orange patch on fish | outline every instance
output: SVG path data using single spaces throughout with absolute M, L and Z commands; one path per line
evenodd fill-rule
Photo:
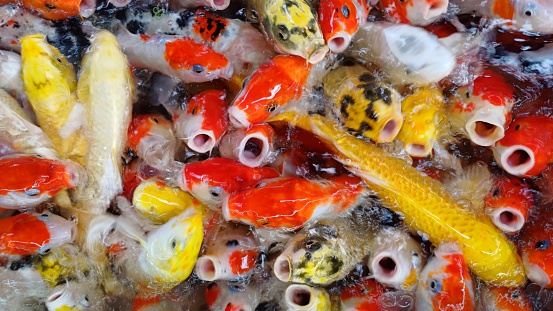
M 408 14 L 408 10 L 407 6 L 413 7 L 413 0 L 381 0 L 382 7 L 384 8 L 389 16 L 394 19 L 401 23 L 411 23 L 407 16 Z
M 0 219 L 0 254 L 20 255 L 22 256 L 34 254 L 43 246 L 49 243 L 50 239 L 50 232 L 45 222 L 39 219 L 36 215 L 25 213 L 2 219 Z
M 223 55 L 217 52 L 207 45 L 195 42 L 192 38 L 182 38 L 166 43 L 165 55 L 165 59 L 173 69 L 178 70 L 180 69 L 193 70 L 195 65 L 199 65 L 209 71 L 221 69 L 226 67 L 228 63 L 228 59 Z
M 462 254 L 450 254 L 442 257 L 450 263 L 443 267 L 443 270 L 428 274 L 431 279 L 434 275 L 443 274 L 446 276 L 442 279 L 442 287 L 439 293 L 434 296 L 433 303 L 435 310 L 450 311 L 466 311 L 473 310 L 473 305 L 471 296 L 466 288 L 465 280 L 470 280 L 470 274 L 467 266 Z
M 506 19 L 512 19 L 514 15 L 514 8 L 512 4 L 513 0 L 495 0 L 493 5 L 492 10 L 493 13 L 501 18 Z
M 67 19 L 67 18 L 75 16 L 80 16 L 80 5 L 83 0 L 22 0 L 22 4 L 27 8 L 32 10 L 38 13 L 42 17 L 46 19 L 55 20 Z
M 218 285 L 214 283 L 208 285 L 205 296 L 205 299 L 208 306 L 209 307 L 213 306 L 217 299 L 220 293 L 220 289 Z
M 454 106 L 453 110 L 455 111 L 455 110 L 459 111 L 459 113 L 471 112 L 472 111 L 475 109 L 475 104 L 472 102 L 468 103 L 462 102 L 458 102 L 454 104 Z
M 230 254 L 229 259 L 229 263 L 233 273 L 236 275 L 239 275 L 251 270 L 255 265 L 257 257 L 257 252 L 253 250 L 243 250 L 241 251 L 235 251 Z
M 488 69 L 486 69 L 483 73 L 474 80 L 473 90 L 473 94 L 477 96 L 481 96 L 483 99 L 496 106 L 506 106 L 506 102 L 513 100 L 514 94 L 514 90 L 512 86 L 508 84 L 502 76 Z
M 359 23 L 357 9 L 353 1 L 354 0 L 321 0 L 319 6 L 318 17 L 321 30 L 326 41 L 333 36 L 342 31 L 352 35 L 356 32 L 359 27 Z

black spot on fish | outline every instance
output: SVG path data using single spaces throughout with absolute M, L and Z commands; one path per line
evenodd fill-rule
M 332 275 L 338 273 L 343 266 L 343 261 L 338 258 L 334 257 L 331 257 L 330 260 L 331 270 L 329 271 L 329 275 Z
M 19 29 L 21 26 L 19 22 L 15 21 L 13 24 L 13 28 L 15 29 Z
M 347 117 L 348 116 L 347 107 L 350 105 L 355 103 L 354 99 L 350 96 L 349 95 L 345 95 L 340 102 L 340 111 L 343 115 Z
M 368 73 L 364 73 L 359 77 L 359 81 L 364 82 L 366 83 L 375 81 L 375 78 L 372 74 Z
M 23 258 L 23 259 L 11 262 L 9 266 L 9 269 L 13 271 L 16 271 L 22 268 L 29 267 L 33 266 L 34 259 L 33 256 L 27 256 Z
M 73 65 L 78 66 L 80 63 L 82 56 L 90 44 L 90 42 L 87 36 L 83 31 L 81 25 L 81 21 L 79 17 L 75 17 L 60 21 L 54 21 L 55 34 L 47 37 L 48 42 L 60 50 L 60 51 Z
M 312 258 L 312 254 L 310 252 L 306 252 L 305 254 L 305 258 L 308 260 L 311 260 Z
M 306 29 L 305 29 L 301 27 L 293 27 L 290 31 L 291 34 L 298 34 L 305 38 L 307 38 L 308 34 L 307 35 Z
M 190 11 L 186 11 L 186 10 L 180 13 L 178 18 L 176 20 L 177 26 L 182 29 L 186 28 L 190 20 L 190 19 L 194 17 L 194 13 Z
M 259 304 L 255 309 L 255 311 L 278 311 L 283 310 L 280 306 L 279 302 L 275 300 L 270 300 L 272 301 L 266 301 Z
M 315 34 L 317 29 L 316 27 L 317 25 L 316 20 L 313 18 L 309 20 L 307 27 L 307 31 L 308 31 L 313 34 Z
M 377 89 L 377 93 L 380 99 L 381 98 L 384 102 L 385 104 L 390 105 L 392 104 L 392 98 L 390 90 L 387 88 L 382 87 L 378 87 Z
M 497 198 L 498 197 L 500 193 L 500 189 L 499 188 L 495 188 L 493 192 L 493 197 Z
M 371 131 L 373 130 L 372 126 L 367 123 L 368 122 L 363 121 L 359 126 L 359 128 L 357 130 L 358 132 L 363 133 L 367 131 Z
M 305 248 L 309 251 L 314 252 L 319 250 L 322 246 L 320 242 L 313 240 L 307 240 L 305 243 Z
M 141 22 L 137 20 L 130 20 L 126 25 L 126 27 L 129 31 L 130 32 L 134 34 L 145 34 L 144 28 L 144 24 Z
M 218 38 L 225 29 L 226 27 L 225 23 L 220 19 L 216 19 L 208 18 L 207 23 L 207 29 L 211 34 L 211 40 L 214 41 Z
M 347 57 L 346 59 L 345 57 L 342 63 L 342 66 L 348 66 L 346 67 L 354 66 L 356 64 L 355 59 L 351 58 L 352 57 Z M 366 81 L 360 80 L 364 82 Z
M 373 102 L 370 102 L 366 109 L 365 110 L 365 115 L 370 119 L 375 121 L 378 120 L 378 114 L 374 111 L 374 107 Z
M 45 3 L 46 8 L 53 10 L 56 9 L 56 6 L 48 2 Z

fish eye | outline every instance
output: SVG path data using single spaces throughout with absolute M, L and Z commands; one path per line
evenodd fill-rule
M 213 187 L 210 191 L 211 196 L 215 197 L 219 197 L 222 193 L 222 188 L 220 187 Z
M 398 0 L 402 3 L 405 3 L 407 1 L 405 0 Z
M 198 74 L 202 73 L 205 70 L 203 66 L 198 64 L 192 66 L 192 71 Z
M 271 112 L 275 111 L 278 106 L 279 105 L 275 103 L 271 103 L 267 108 L 267 112 Z
M 435 279 L 431 279 L 429 283 L 429 287 L 430 291 L 434 294 L 439 294 L 437 293 L 441 292 L 441 285 L 439 281 Z
M 158 119 L 154 117 L 153 120 L 156 124 L 159 123 Z
M 305 242 L 305 247 L 306 245 L 307 250 L 311 251 L 311 252 L 319 250 L 321 247 L 321 243 L 317 241 L 311 240 L 309 240 Z
M 492 195 L 493 195 L 494 198 L 497 198 L 498 197 L 500 193 L 500 189 L 499 188 L 495 188 Z
M 249 75 L 248 77 L 244 79 L 242 86 L 243 89 L 246 85 L 247 85 L 250 80 L 250 79 Z
M 537 8 L 535 4 L 528 4 L 525 9 L 524 14 L 529 17 L 531 17 L 535 15 L 535 12 Z
M 195 115 L 197 112 L 197 107 L 195 107 L 193 108 L 191 113 L 193 114 L 191 115 Z
M 538 250 L 546 250 L 550 245 L 550 241 L 548 240 L 540 240 L 536 243 L 535 248 Z
M 49 248 L 47 248 L 45 249 L 40 252 L 41 254 L 45 254 L 49 253 L 51 249 Z
M 341 13 L 345 16 L 343 17 L 348 18 L 350 14 L 349 8 L 345 5 L 344 4 L 341 8 Z
M 29 189 L 24 191 L 26 195 L 31 196 L 35 196 L 39 194 L 40 194 L 40 190 L 36 189 Z
M 515 130 L 518 131 L 520 128 L 520 124 L 518 124 L 515 126 Z
M 231 247 L 235 247 L 239 245 L 239 241 L 235 239 L 233 240 L 231 240 L 227 241 L 226 246 Z
M 259 188 L 264 186 L 268 183 L 265 182 L 262 182 L 258 183 L 255 187 L 255 188 Z
M 412 256 L 417 257 L 419 257 L 419 253 L 414 251 L 412 251 Z
M 288 29 L 285 25 L 279 25 L 277 26 L 278 32 L 278 36 L 281 41 L 286 41 L 289 39 L 290 35 L 290 33 Z
M 176 239 L 173 239 L 171 242 L 171 247 L 173 250 L 176 249 L 177 243 Z

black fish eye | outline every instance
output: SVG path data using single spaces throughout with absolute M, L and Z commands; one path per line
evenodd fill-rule
M 200 73 L 204 72 L 205 69 L 204 68 L 202 65 L 197 64 L 192 66 L 192 71 L 199 74 Z
M 525 15 L 528 16 L 532 16 L 532 11 L 528 10 L 526 12 L 525 10 Z
M 250 80 L 250 79 L 249 75 L 246 79 L 245 78 L 242 85 L 242 89 L 243 88 L 247 85 Z
M 535 248 L 538 250 L 546 250 L 550 245 L 550 241 L 548 240 L 540 240 L 536 243 Z
M 515 126 L 515 130 L 518 131 L 520 128 L 520 124 L 518 124 Z
M 195 107 L 193 108 L 191 113 L 193 114 L 191 115 L 195 115 L 197 112 L 197 107 Z
M 172 249 L 176 249 L 176 247 L 177 243 L 175 239 L 174 238 L 171 242 L 171 247 Z
M 350 14 L 349 8 L 345 5 L 344 4 L 341 8 L 341 12 L 344 16 L 344 17 L 348 18 Z
M 289 39 L 290 35 L 290 33 L 288 29 L 285 25 L 279 25 L 277 26 L 278 32 L 278 34 L 277 34 L 280 40 L 285 41 L 286 41 Z
M 429 286 L 430 290 L 433 294 L 438 294 L 441 290 L 441 285 L 439 281 L 435 279 L 432 279 L 430 282 Z
M 319 250 L 321 247 L 321 243 L 317 241 L 311 240 L 307 240 L 309 241 L 306 241 L 305 245 L 307 249 L 308 250 L 312 252 L 315 251 Z
M 159 123 L 158 119 L 154 117 L 153 120 L 156 124 Z
M 207 287 L 207 289 L 210 289 L 218 284 L 214 283 L 216 282 L 211 282 L 213 283 L 209 283 Z
M 24 191 L 26 195 L 31 196 L 35 196 L 40 194 L 40 190 L 36 189 L 29 189 Z
M 214 197 L 219 197 L 221 195 L 222 191 L 223 190 L 219 187 L 215 187 L 211 189 L 210 194 Z
M 267 108 L 267 112 L 271 112 L 275 111 L 278 106 L 279 105 L 275 103 L 271 103 Z

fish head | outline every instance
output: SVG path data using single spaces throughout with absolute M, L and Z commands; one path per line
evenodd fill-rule
M 306 0 L 301 0 L 283 1 L 279 0 L 266 3 L 266 14 L 262 20 L 262 25 L 269 38 L 274 42 L 276 50 L 281 53 L 301 56 L 309 62 L 313 64 L 317 63 L 323 60 L 329 49 L 325 42 L 317 20 L 317 15 Z
M 383 286 L 372 278 L 363 278 L 360 282 L 350 286 L 342 288 L 340 296 L 341 304 L 343 310 L 379 310 L 379 299 L 383 294 L 385 290 Z
M 283 253 L 276 260 L 274 266 L 274 273 L 281 281 L 288 282 L 296 282 L 314 285 L 323 284 L 330 278 L 335 278 L 335 275 L 342 274 L 345 267 L 345 260 L 346 252 L 343 248 L 342 241 L 334 227 L 326 225 L 320 225 L 303 231 L 299 233 L 288 242 Z
M 155 113 L 153 114 L 133 114 L 133 116 L 127 132 L 127 138 L 129 147 L 136 151 L 140 148 L 140 144 L 143 143 L 144 139 L 148 137 L 157 137 L 159 141 L 172 139 L 173 135 L 172 128 L 172 123 L 159 113 Z
M 513 17 L 517 27 L 530 32 L 549 34 L 553 33 L 553 2 L 546 0 L 525 0 L 521 1 L 515 1 L 515 12 Z
M 336 53 L 340 53 L 345 51 L 349 45 L 353 36 L 357 31 L 361 22 L 359 17 L 365 17 L 369 12 L 358 12 L 358 8 L 353 0 L 324 0 L 319 2 L 318 19 L 323 36 L 329 47 L 330 51 Z
M 510 233 L 514 233 L 519 231 L 525 223 L 528 216 L 530 208 L 534 205 L 534 195 L 532 189 L 526 184 L 519 179 L 513 176 L 504 176 L 496 180 L 491 190 L 486 196 L 484 200 L 486 209 L 486 213 L 492 217 L 492 221 L 502 230 Z
M 207 286 L 205 297 L 208 307 L 212 310 L 237 311 L 253 311 L 257 306 L 261 297 L 260 297 L 258 288 L 251 284 L 224 282 L 210 282 Z
M 284 301 L 288 308 L 288 310 L 308 311 L 325 310 L 331 310 L 331 299 L 326 289 L 311 286 L 303 284 L 292 284 L 287 287 L 284 294 Z
M 200 249 L 203 238 L 203 230 L 202 211 L 194 207 L 190 207 L 164 224 L 149 234 L 144 249 L 139 258 L 140 264 L 145 273 L 158 282 L 165 289 L 169 289 L 173 286 L 185 280 L 192 273 Z
M 447 0 L 382 0 L 381 4 L 386 15 L 393 20 L 403 23 L 407 23 L 415 25 L 424 26 L 428 25 L 439 19 L 441 16 L 447 12 L 449 1 Z
M 89 310 L 102 299 L 103 299 L 101 290 L 94 284 L 89 282 L 81 283 L 73 281 L 53 288 L 46 300 L 45 304 L 48 310 L 57 311 L 80 311 Z
M 474 302 L 474 289 L 467 265 L 459 248 L 453 244 L 442 244 L 435 250 L 434 255 L 427 263 L 427 265 L 423 268 L 417 289 L 417 309 L 425 310 L 424 306 L 427 306 L 434 310 L 443 310 L 449 308 L 457 310 L 472 310 Z
M 549 288 L 553 288 L 553 268 L 550 263 L 553 259 L 553 227 L 549 223 L 541 221 L 537 221 L 524 230 L 519 244 L 519 248 L 527 277 L 532 281 L 543 287 Z
M 513 288 L 496 286 L 492 286 L 487 288 L 482 296 L 483 305 L 488 306 L 494 306 L 495 310 L 506 311 L 532 311 L 532 305 L 528 298 L 522 289 L 518 288 Z

